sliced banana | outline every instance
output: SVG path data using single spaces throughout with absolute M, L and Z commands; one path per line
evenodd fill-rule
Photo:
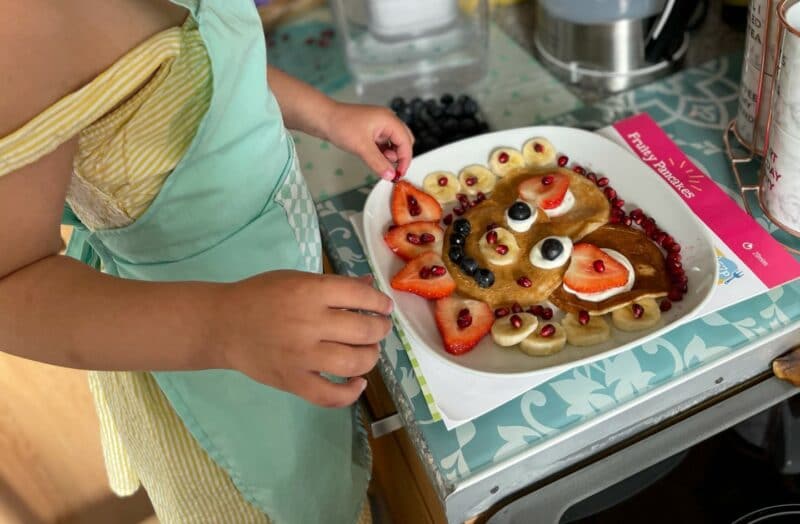
M 522 313 L 515 313 L 496 319 L 491 328 L 491 333 L 494 340 L 499 346 L 508 347 L 519 344 L 536 330 L 538 323 L 537 317 L 529 313 L 520 312 Z M 515 319 L 518 319 L 519 325 L 514 326 Z
M 531 356 L 545 356 L 557 353 L 564 348 L 567 339 L 565 330 L 558 322 L 542 322 L 535 331 L 520 343 L 520 350 L 525 353 Z M 548 336 L 542 336 L 542 330 L 551 325 L 554 331 Z
M 454 174 L 446 171 L 436 171 L 427 175 L 423 181 L 423 190 L 427 193 L 435 198 L 440 203 L 445 204 L 456 200 L 456 195 L 460 192 L 461 184 Z
M 499 177 L 503 177 L 511 171 L 525 166 L 525 160 L 523 156 L 518 150 L 512 148 L 502 147 L 494 150 L 491 154 L 489 160 L 489 166 L 494 173 Z
M 529 139 L 523 146 L 522 153 L 527 166 L 534 167 L 542 167 L 555 165 L 557 153 L 551 142 L 544 138 L 540 137 Z
M 462 169 L 459 174 L 459 180 L 462 192 L 472 196 L 476 195 L 480 192 L 487 194 L 494 189 L 496 181 L 495 175 L 489 169 L 477 164 L 473 164 Z
M 653 298 L 642 298 L 633 303 L 612 311 L 612 320 L 615 327 L 623 331 L 637 331 L 653 327 L 659 322 L 661 315 L 659 306 Z M 642 310 L 641 316 L 637 319 L 634 313 L 634 309 L 635 305 L 641 306 Z
M 509 231 L 501 227 L 497 227 L 484 234 L 479 241 L 479 251 L 487 262 L 496 266 L 505 266 L 516 262 L 519 256 L 520 250 L 519 246 L 513 234 Z M 488 242 L 493 232 L 496 237 L 493 243 Z
M 565 316 L 562 322 L 566 335 L 567 342 L 572 345 L 577 346 L 590 346 L 607 341 L 611 335 L 611 331 L 609 326 L 605 319 L 601 316 L 591 316 L 589 321 L 586 325 L 581 325 L 576 315 L 570 313 Z

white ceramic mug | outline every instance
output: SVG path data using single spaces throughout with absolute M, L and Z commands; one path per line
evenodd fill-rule
M 765 208 L 776 222 L 796 231 L 800 231 L 800 139 L 791 135 L 773 121 L 769 131 L 769 146 L 764 157 L 764 176 L 761 183 L 762 200 Z
M 779 21 L 777 15 L 778 0 L 771 0 L 771 11 L 768 12 L 769 0 L 751 0 L 750 4 L 745 53 L 745 62 L 753 65 L 756 69 L 760 70 L 762 57 L 766 42 L 767 55 L 765 60 L 764 71 L 770 74 L 774 74 L 774 58 L 778 48 Z
M 745 61 L 742 70 L 742 76 L 739 93 L 739 102 L 736 123 L 736 129 L 742 140 L 748 144 L 752 144 L 755 150 L 760 154 L 763 150 L 770 105 L 770 98 L 772 82 L 772 76 L 764 74 L 762 93 L 762 100 L 758 126 L 758 143 L 753 144 L 756 114 L 756 106 L 760 74 L 759 69 Z

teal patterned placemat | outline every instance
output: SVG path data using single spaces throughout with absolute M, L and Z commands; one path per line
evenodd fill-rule
M 740 350 L 748 343 L 800 320 L 800 284 L 793 283 L 721 311 L 693 321 L 660 338 L 617 356 L 567 371 L 495 410 L 450 432 L 431 417 L 407 355 L 399 339 L 391 336 L 385 343 L 381 358 L 381 368 L 389 388 L 397 393 L 398 406 L 412 423 L 409 428 L 442 492 L 448 492 L 450 486 L 499 461 L 541 444 L 553 437 L 687 374 L 698 367 Z M 691 158 L 731 195 L 738 198 L 722 145 L 723 129 L 735 113 L 741 60 L 737 57 L 723 57 L 701 67 L 684 72 L 652 85 L 614 97 L 592 108 L 586 108 L 555 118 L 556 124 L 601 127 L 634 113 L 649 112 Z M 326 250 L 338 272 L 361 274 L 370 270 L 348 219 L 362 209 L 370 187 L 361 187 L 320 202 L 318 207 Z
M 580 101 L 567 90 L 534 59 L 493 23 L 490 27 L 488 70 L 487 79 L 468 90 L 479 102 L 493 129 L 505 129 L 530 125 L 534 122 L 580 107 Z M 323 9 L 314 12 L 300 21 L 281 28 L 268 37 L 268 54 L 270 63 L 313 85 L 340 101 L 357 102 L 358 98 L 346 70 L 346 64 L 329 10 Z M 313 197 L 317 200 L 324 200 L 330 197 L 376 181 L 375 175 L 357 158 L 334 147 L 327 142 L 296 131 L 294 136 L 304 173 Z M 387 93 L 387 102 L 400 93 Z

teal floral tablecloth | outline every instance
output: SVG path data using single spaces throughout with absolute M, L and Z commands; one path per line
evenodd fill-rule
M 636 398 L 714 360 L 742 349 L 747 343 L 787 325 L 800 321 L 800 285 L 793 283 L 737 305 L 691 322 L 664 336 L 618 356 L 567 371 L 495 410 L 450 432 L 432 419 L 402 344 L 394 335 L 385 342 L 380 365 L 385 380 L 432 476 L 441 495 L 449 493 L 455 485 L 493 464 L 540 445 L 555 436 Z M 722 57 L 701 67 L 685 71 L 664 80 L 549 120 L 553 124 L 598 128 L 638 112 L 648 112 L 684 151 L 731 196 L 739 199 L 722 143 L 723 130 L 735 114 L 741 61 L 740 57 Z M 370 271 L 348 218 L 361 210 L 371 187 L 366 185 L 320 201 L 317 206 L 326 250 L 338 272 L 355 275 Z M 543 123 L 532 117 L 527 124 Z M 769 224 L 761 218 L 762 225 L 769 228 Z

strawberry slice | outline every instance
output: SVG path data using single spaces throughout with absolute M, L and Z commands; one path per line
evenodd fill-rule
M 519 186 L 519 193 L 521 198 L 545 210 L 557 208 L 562 202 L 570 184 L 569 176 L 561 173 L 550 173 L 540 176 L 536 176 L 522 182 Z
M 428 251 L 406 264 L 391 280 L 391 285 L 395 290 L 410 292 L 428 299 L 437 299 L 449 296 L 453 293 L 456 287 L 455 282 L 448 272 L 439 254 Z
M 404 225 L 412 222 L 427 221 L 440 221 L 442 214 L 442 210 L 440 204 L 431 196 L 406 181 L 401 181 L 395 183 L 391 199 L 391 214 L 396 225 Z
M 494 319 L 494 315 L 490 307 L 485 303 L 475 300 L 456 297 L 448 297 L 435 302 L 435 320 L 444 344 L 445 350 L 450 353 L 456 355 L 464 354 L 473 348 L 490 332 Z
M 404 225 L 393 227 L 385 233 L 384 240 L 388 247 L 403 260 L 408 261 L 413 259 L 424 253 L 429 252 L 441 253 L 442 249 L 444 232 L 437 222 L 415 222 Z
M 572 290 L 582 293 L 596 293 L 625 286 L 629 278 L 628 269 L 615 259 L 594 245 L 586 243 L 579 243 L 574 245 L 570 264 L 564 276 L 563 283 Z

